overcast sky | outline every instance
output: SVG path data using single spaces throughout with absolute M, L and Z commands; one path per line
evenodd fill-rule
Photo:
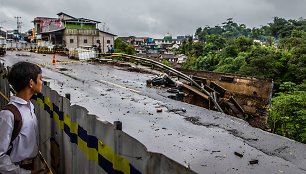
M 99 26 L 99 27 L 119 36 L 144 36 L 160 38 L 169 32 L 172 36 L 185 35 L 192 35 L 198 27 L 221 25 L 227 18 L 233 18 L 235 22 L 246 25 L 250 28 L 268 24 L 275 16 L 290 19 L 298 19 L 301 17 L 306 18 L 306 0 L 48 0 L 0 0 L 0 26 L 6 29 L 16 29 L 16 21 L 15 16 L 20 16 L 22 23 L 22 32 L 33 28 L 33 23 L 30 22 L 36 17 L 57 17 L 56 13 L 63 12 L 72 16 L 86 18 L 103 22 Z

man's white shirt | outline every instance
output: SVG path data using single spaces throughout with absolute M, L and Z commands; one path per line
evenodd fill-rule
M 16 163 L 28 158 L 32 158 L 36 156 L 38 152 L 38 131 L 37 120 L 36 116 L 34 112 L 34 106 L 30 101 L 28 102 L 16 96 L 12 96 L 10 102 L 17 107 L 21 114 L 22 120 L 22 127 L 19 134 L 16 138 L 12 143 L 13 144 L 13 148 L 9 156 L 6 154 L 8 150 L 13 129 L 14 125 L 14 114 L 7 110 L 2 110 L 0 113 L 0 173 L 15 174 L 26 174 L 32 172 L 20 168 Z

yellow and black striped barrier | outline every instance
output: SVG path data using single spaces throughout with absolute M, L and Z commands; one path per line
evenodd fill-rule
M 95 135 L 90 135 L 87 130 L 86 130 L 76 122 L 73 122 L 69 115 L 59 110 L 59 108 L 56 104 L 52 103 L 50 99 L 46 96 L 41 93 L 37 95 L 32 97 L 33 100 L 36 100 L 43 110 L 44 110 L 48 113 L 51 119 L 55 120 L 61 130 L 63 130 L 70 139 L 70 142 L 76 144 L 81 151 L 86 154 L 88 160 L 96 161 L 100 167 L 107 173 L 139 174 L 142 173 L 136 169 L 128 160 L 122 156 L 116 154 L 113 149 L 109 146 L 103 143 L 103 141 L 98 139 Z
M 86 50 L 82 51 L 74 50 L 55 49 L 41 48 L 36 48 L 38 47 L 32 48 L 25 48 L 9 47 L 0 47 L 0 48 L 4 48 L 8 50 L 15 51 L 29 51 L 33 52 L 49 54 L 59 53 L 68 54 L 66 55 L 71 54 L 76 54 L 80 52 L 85 52 L 94 51 L 92 50 Z M 100 55 L 105 54 L 109 54 L 105 52 L 97 52 L 96 54 Z
M 35 64 L 41 67 L 48 65 L 61 64 L 65 65 L 73 63 L 84 62 L 91 61 L 89 60 L 76 60 L 72 61 L 56 61 L 56 63 L 50 62 L 43 63 L 37 64 Z

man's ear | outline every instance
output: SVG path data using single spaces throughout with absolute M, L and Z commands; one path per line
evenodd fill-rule
M 31 79 L 30 78 L 28 85 L 31 89 L 32 88 L 34 84 L 34 81 Z

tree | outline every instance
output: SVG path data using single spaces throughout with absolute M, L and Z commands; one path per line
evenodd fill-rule
M 235 45 L 238 51 L 239 52 L 243 52 L 250 51 L 251 47 L 253 44 L 253 40 L 249 38 L 243 36 L 239 36 L 241 37 L 236 38 L 234 42 Z
M 266 78 L 270 78 L 274 79 L 276 77 L 280 78 L 279 77 L 280 72 L 281 73 L 278 68 L 279 65 L 277 64 L 278 60 L 280 60 L 282 56 L 281 52 L 280 52 L 275 49 L 267 47 L 255 47 L 251 52 L 246 59 L 246 64 L 245 64 L 239 69 L 239 73 L 243 75 L 253 76 L 257 77 Z
M 288 80 L 293 81 L 291 82 L 299 83 L 305 79 L 306 79 L 306 44 L 303 44 L 298 47 L 295 48 L 291 50 L 292 55 L 290 59 L 287 64 L 288 68 L 288 71 L 285 78 Z
M 199 38 L 199 34 L 200 36 L 202 32 L 202 28 L 200 27 L 196 30 L 195 35 L 195 36 L 198 40 Z
M 203 43 L 199 42 L 194 42 L 196 43 L 192 43 L 192 49 L 190 53 L 192 53 L 190 54 L 196 57 L 198 57 L 202 55 L 203 53 Z
M 210 46 L 211 51 L 218 51 L 224 48 L 226 43 L 225 37 L 224 39 L 221 35 L 210 34 L 212 35 L 208 35 L 206 38 L 206 44 L 211 44 L 211 48 Z
M 196 65 L 197 61 L 198 61 L 196 57 L 189 55 L 187 58 L 186 63 L 185 61 L 182 65 L 183 68 L 188 69 L 196 69 Z
M 216 72 L 231 73 L 238 73 L 240 68 L 246 64 L 245 60 L 249 53 L 240 52 L 238 56 L 234 58 L 232 57 L 227 57 L 229 58 L 222 59 L 214 71 Z
M 254 39 L 259 39 L 260 41 L 262 34 L 263 36 L 262 31 L 262 30 L 258 28 L 254 28 L 252 29 L 252 33 L 251 37 Z
M 269 24 L 271 35 L 272 36 L 276 38 L 280 38 L 285 37 L 289 35 L 290 35 L 289 30 L 288 30 L 290 26 L 290 24 L 286 19 L 277 17 L 274 17 L 273 22 Z
M 278 95 L 272 99 L 272 105 L 269 109 L 269 113 L 268 122 L 272 130 L 272 132 L 301 142 L 306 144 L 306 93 L 305 89 L 306 83 L 305 83 L 294 88 L 291 86 L 296 84 L 289 83 L 290 88 L 287 89 L 285 93 L 278 93 Z M 288 82 L 287 84 L 283 83 L 280 87 L 288 86 Z M 304 88 L 304 90 L 300 89 Z
M 203 70 L 213 71 L 216 67 L 217 64 L 218 66 L 219 60 L 218 54 L 211 52 L 209 53 L 208 54 L 204 56 L 200 56 L 197 60 L 196 65 L 196 69 Z
M 182 44 L 179 48 L 179 53 L 182 54 L 189 55 L 192 49 L 192 42 L 193 44 L 192 38 L 193 37 L 189 36 L 187 38 L 182 41 Z
M 116 40 L 115 38 L 114 49 L 116 50 L 113 50 L 117 53 L 123 53 L 131 55 L 135 55 L 136 53 L 135 48 L 134 50 L 133 46 L 130 45 L 122 40 L 123 39 L 118 38 Z

